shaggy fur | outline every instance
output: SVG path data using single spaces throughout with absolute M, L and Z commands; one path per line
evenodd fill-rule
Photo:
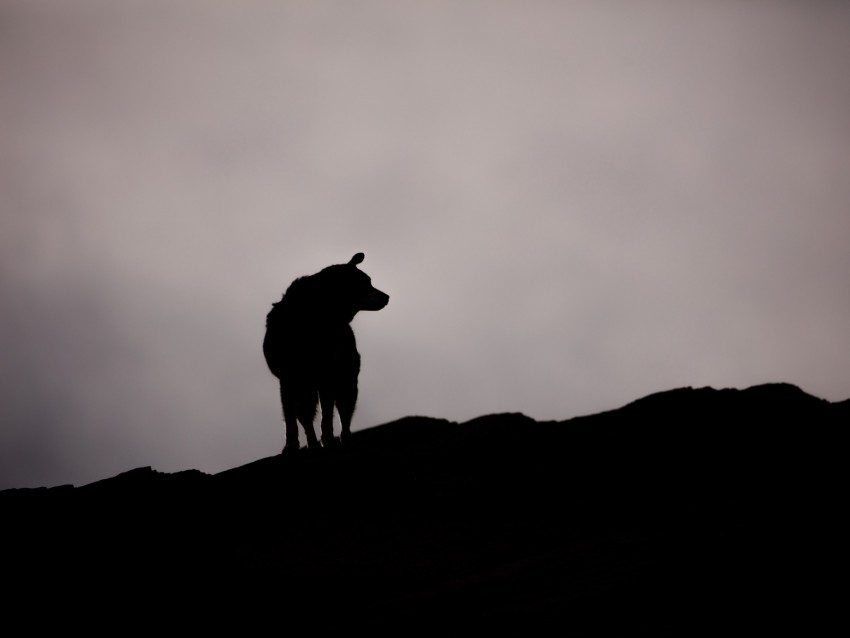
M 389 296 L 372 286 L 370 277 L 356 267 L 365 259 L 363 253 L 357 253 L 348 263 L 330 266 L 313 275 L 297 278 L 289 287 L 280 302 L 275 303 L 268 314 L 263 349 L 266 361 L 271 371 L 280 381 L 280 394 L 286 433 L 284 452 L 299 449 L 298 422 L 304 427 L 308 446 L 312 448 L 334 445 L 334 406 L 339 414 L 341 425 L 341 441 L 345 442 L 350 434 L 351 422 L 357 399 L 360 358 L 350 323 L 358 311 L 365 310 L 380 310 L 388 304 Z M 317 440 L 314 423 L 318 403 L 321 403 L 321 445 Z

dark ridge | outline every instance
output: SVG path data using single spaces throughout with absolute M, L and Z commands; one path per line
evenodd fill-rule
M 39 626 L 69 628 L 69 618 L 86 617 L 87 628 L 208 629 L 250 631 L 256 627 L 301 633 L 347 630 L 398 635 L 465 635 L 496 631 L 516 635 L 721 635 L 795 630 L 812 634 L 829 625 L 840 594 L 832 577 L 844 573 L 843 442 L 850 402 L 829 403 L 788 384 L 768 384 L 745 389 L 681 388 L 650 395 L 612 411 L 555 422 L 539 422 L 521 414 L 492 414 L 461 423 L 415 416 L 354 433 L 348 447 L 270 457 L 211 476 L 195 470 L 167 474 L 144 467 L 84 486 L 0 491 L 4 578 L 13 588 L 5 597 L 7 617 L 38 618 Z
M 375 449 L 388 450 L 403 450 L 436 444 L 446 436 L 450 436 L 457 424 L 448 420 L 417 416 L 419 417 L 406 417 L 393 422 L 360 431 L 355 434 L 355 439 L 359 445 Z

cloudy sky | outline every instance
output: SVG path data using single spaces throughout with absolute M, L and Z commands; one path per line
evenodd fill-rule
M 538 419 L 563 419 L 615 408 L 649 393 L 684 386 L 740 387 L 783 380 L 830 401 L 850 398 L 850 3 L 824 0 L 522 0 L 212 1 L 0 0 L 0 488 L 91 482 L 142 465 L 169 472 L 192 468 L 216 472 L 277 453 L 284 443 L 276 384 L 261 355 L 265 314 L 293 278 L 366 252 L 363 268 L 392 299 L 385 311 L 360 314 L 354 323 L 364 361 L 355 431 L 411 414 L 464 420 L 492 412 L 519 411 Z

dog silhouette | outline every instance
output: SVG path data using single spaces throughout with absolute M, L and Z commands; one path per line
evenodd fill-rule
M 337 443 L 334 434 L 334 407 L 338 412 L 341 424 L 340 442 L 344 443 L 349 439 L 351 423 L 358 396 L 358 380 L 361 361 L 351 323 L 358 311 L 378 311 L 388 304 L 389 296 L 372 285 L 370 277 L 357 267 L 365 258 L 364 253 L 356 253 L 347 264 L 331 265 L 315 274 L 298 278 L 292 282 L 279 302 L 273 304 L 267 316 L 263 350 L 269 369 L 280 380 L 280 393 L 286 437 L 283 453 L 300 448 L 298 421 L 304 429 L 309 448 L 329 447 Z M 317 440 L 314 423 L 318 404 L 321 403 L 321 443 Z

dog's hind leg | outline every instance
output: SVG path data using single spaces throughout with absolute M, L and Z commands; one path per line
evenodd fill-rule
M 298 418 L 305 432 L 308 448 L 313 449 L 317 449 L 321 447 L 317 438 L 314 426 L 314 423 L 318 401 L 318 394 L 316 390 L 310 390 L 299 395 L 298 414 Z
M 285 454 L 296 451 L 300 448 L 299 435 L 299 430 L 297 416 L 297 412 L 282 383 L 281 384 L 280 391 L 284 422 L 285 426 L 285 445 L 282 452 Z
M 317 438 L 314 426 L 312 420 L 307 422 L 302 422 L 303 427 L 306 435 L 308 448 L 312 450 L 319 449 L 321 446 Z

